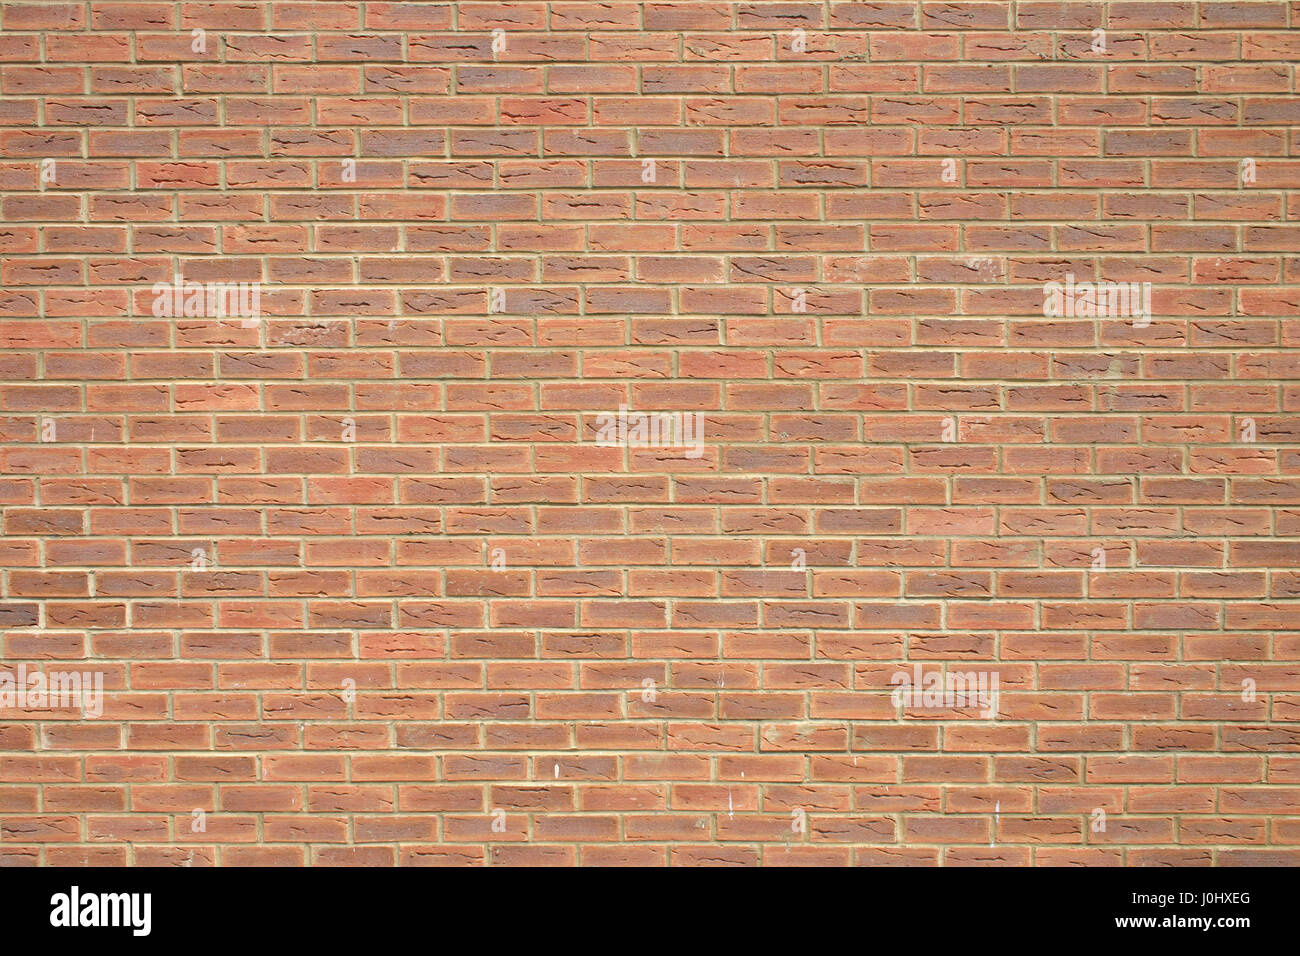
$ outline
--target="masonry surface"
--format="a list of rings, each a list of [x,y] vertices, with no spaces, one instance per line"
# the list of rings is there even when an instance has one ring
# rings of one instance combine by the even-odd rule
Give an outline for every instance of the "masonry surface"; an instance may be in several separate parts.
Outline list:
[[[1300,107],[1300,2],[562,2],[56,2],[0,4],[0,864],[1293,865],[1300,863]]]

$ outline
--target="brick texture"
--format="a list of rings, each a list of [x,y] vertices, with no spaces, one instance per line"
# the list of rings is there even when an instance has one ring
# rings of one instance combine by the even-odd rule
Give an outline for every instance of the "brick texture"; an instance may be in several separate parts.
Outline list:
[[[95,2],[0,3],[0,504],[0,650],[0,864],[888,864],[1300,864],[1300,97],[1300,2]]]

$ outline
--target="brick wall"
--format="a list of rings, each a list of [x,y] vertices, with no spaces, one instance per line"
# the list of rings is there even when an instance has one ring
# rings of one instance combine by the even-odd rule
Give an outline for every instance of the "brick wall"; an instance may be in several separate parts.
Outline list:
[[[48,2],[0,4],[0,500],[2,506],[0,862],[11,864],[1300,864],[1300,263],[1298,2],[252,2]]]

